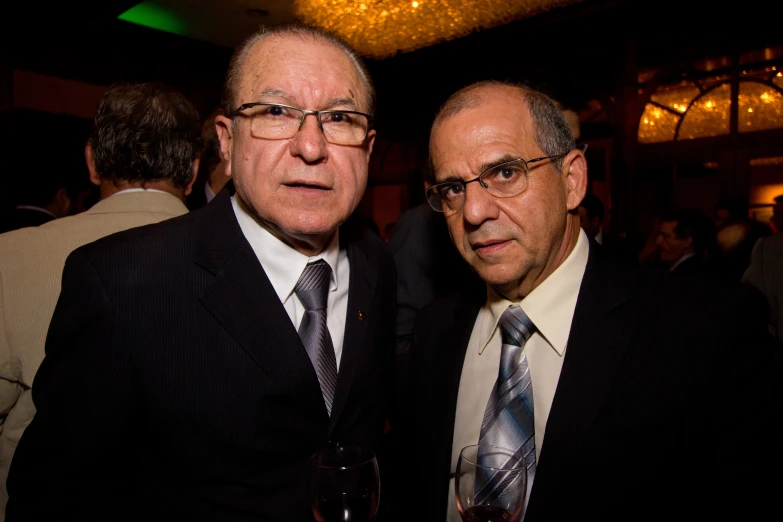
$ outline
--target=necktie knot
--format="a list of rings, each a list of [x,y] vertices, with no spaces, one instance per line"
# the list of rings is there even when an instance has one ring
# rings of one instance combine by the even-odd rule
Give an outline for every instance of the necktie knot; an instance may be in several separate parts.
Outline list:
[[[293,290],[307,311],[326,310],[327,306],[327,301],[331,272],[330,266],[322,259],[312,263],[308,263]]]
[[[522,347],[535,331],[535,328],[532,322],[524,312],[518,305],[510,305],[503,313],[499,321],[499,325],[501,329],[501,336],[503,345],[510,345]]]

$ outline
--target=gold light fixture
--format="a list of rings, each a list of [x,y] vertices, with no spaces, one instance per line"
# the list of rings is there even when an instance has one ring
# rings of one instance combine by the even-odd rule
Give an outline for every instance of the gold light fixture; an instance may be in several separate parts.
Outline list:
[[[474,31],[498,26],[560,7],[584,1],[582,0],[346,0],[294,0],[294,14],[302,22],[320,27],[337,34],[364,56],[376,59],[388,58],[399,52],[410,51],[469,34]]]

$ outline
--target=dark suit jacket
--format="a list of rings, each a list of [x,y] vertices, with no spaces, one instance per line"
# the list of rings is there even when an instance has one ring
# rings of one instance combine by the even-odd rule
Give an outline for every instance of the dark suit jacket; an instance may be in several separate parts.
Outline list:
[[[327,414],[316,375],[297,333],[235,218],[227,190],[212,205],[168,222],[117,234],[74,251],[65,265],[62,292],[48,334],[45,359],[34,382],[33,396],[38,413],[20,441],[10,472],[7,520],[109,520],[312,521],[305,478],[309,457],[330,442],[378,448],[384,425],[394,344],[394,265],[383,244],[364,229],[341,228],[340,238],[347,249],[351,270],[345,339],[331,419]]]
[[[725,292],[699,279],[692,282],[670,277],[653,281],[615,264],[591,241],[588,263],[579,294],[562,369],[547,424],[525,521],[616,520],[717,520],[740,507],[750,510],[768,505],[781,492],[780,449],[781,372],[774,361],[771,340],[765,329],[765,307],[760,295],[749,287],[733,288],[727,299]],[[417,319],[412,350],[412,386],[401,451],[407,461],[418,463],[404,478],[424,507],[417,520],[445,521],[456,406],[464,355],[482,300],[451,299],[428,305]],[[776,516],[780,515],[779,503],[774,501]],[[744,503],[751,496],[757,505]]]

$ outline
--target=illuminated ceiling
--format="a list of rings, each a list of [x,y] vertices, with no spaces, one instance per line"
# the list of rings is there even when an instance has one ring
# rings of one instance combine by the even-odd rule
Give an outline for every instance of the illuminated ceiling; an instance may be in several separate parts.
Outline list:
[[[397,53],[417,49],[469,34],[477,30],[495,27],[520,19],[530,17],[555,8],[576,3],[581,0],[341,0],[294,0],[294,13],[301,21],[335,32],[362,54],[374,58],[386,58]]]
[[[119,16],[122,20],[232,48],[260,25],[273,25],[293,21],[299,21],[324,28],[339,35],[366,57],[380,59],[467,35],[478,30],[495,27],[583,1],[579,0],[148,0],[136,5]]]

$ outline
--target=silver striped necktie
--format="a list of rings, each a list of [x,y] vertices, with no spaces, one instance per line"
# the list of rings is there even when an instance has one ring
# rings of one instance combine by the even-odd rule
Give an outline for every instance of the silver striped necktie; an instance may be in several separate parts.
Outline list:
[[[298,332],[316,372],[328,414],[331,415],[332,406],[337,380],[337,370],[335,353],[331,337],[327,325],[327,302],[331,271],[330,266],[323,260],[319,260],[306,266],[295,287],[294,291],[306,310],[302,319]]]
[[[518,305],[512,305],[504,311],[499,321],[501,331],[502,345],[498,378],[490,396],[485,412],[480,433],[480,443],[499,447],[515,451],[524,457],[528,470],[528,493],[536,470],[534,411],[532,383],[524,346],[535,330],[534,325]],[[498,489],[496,482],[491,489]],[[494,494],[502,494],[499,490]]]

